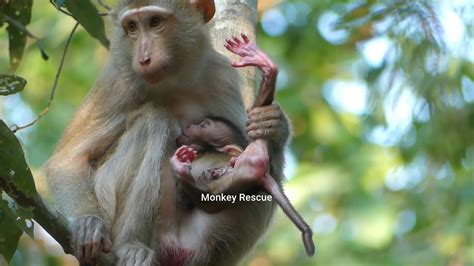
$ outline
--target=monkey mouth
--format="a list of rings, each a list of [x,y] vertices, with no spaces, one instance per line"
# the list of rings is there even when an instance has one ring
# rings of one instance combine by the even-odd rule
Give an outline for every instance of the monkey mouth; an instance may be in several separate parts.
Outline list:
[[[143,68],[139,70],[139,73],[142,78],[148,83],[152,85],[157,83],[163,79],[163,78],[168,76],[170,69],[171,66],[167,64],[163,64],[163,65],[153,67],[149,67],[144,69]]]
[[[178,146],[185,145],[189,144],[189,137],[183,132],[176,140],[176,142]]]
[[[141,74],[142,78],[148,83],[150,84],[154,84],[158,83],[161,79],[161,75],[157,75],[157,73],[155,72],[145,72]]]

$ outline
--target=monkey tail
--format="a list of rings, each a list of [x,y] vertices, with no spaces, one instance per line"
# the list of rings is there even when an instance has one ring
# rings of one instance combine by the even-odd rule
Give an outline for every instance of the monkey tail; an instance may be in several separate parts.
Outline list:
[[[275,200],[284,212],[297,227],[302,233],[303,242],[308,256],[313,256],[315,252],[315,247],[314,243],[312,239],[312,231],[309,225],[308,225],[294,208],[287,197],[284,193],[282,189],[275,180],[270,174],[266,173],[263,179],[263,186],[266,191],[272,195]]]

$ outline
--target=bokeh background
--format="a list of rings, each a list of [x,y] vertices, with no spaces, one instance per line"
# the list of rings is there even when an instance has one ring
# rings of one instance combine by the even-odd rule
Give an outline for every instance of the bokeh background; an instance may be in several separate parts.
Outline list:
[[[279,209],[269,232],[242,265],[474,265],[474,3],[468,0],[410,1],[328,1],[303,0],[285,1],[268,0],[259,2],[258,43],[280,66],[277,99],[292,120],[293,139],[287,150],[286,189],[288,196],[313,228],[317,249],[316,257],[306,258],[298,231]],[[94,82],[107,57],[107,51],[81,27],[73,38],[51,111],[34,126],[19,132],[39,191],[46,196],[48,192],[41,166],[51,154],[71,116]],[[30,40],[26,53],[16,74],[28,80],[27,88],[20,94],[0,98],[0,116],[10,124],[22,125],[33,119],[45,106],[67,36],[75,22],[45,1],[34,1],[32,22],[27,28],[41,38],[40,42],[51,58],[46,62],[42,58],[35,40]],[[11,265],[77,265],[73,257],[64,255],[55,242],[36,225],[36,241],[23,235]],[[0,33],[0,71],[9,74],[8,41],[6,33],[3,29]]]

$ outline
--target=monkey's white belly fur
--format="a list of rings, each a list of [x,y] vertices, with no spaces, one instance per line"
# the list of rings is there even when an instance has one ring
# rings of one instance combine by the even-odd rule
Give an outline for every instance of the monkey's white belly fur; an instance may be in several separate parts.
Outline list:
[[[155,247],[161,244],[177,246],[186,249],[194,250],[201,245],[206,233],[212,226],[214,217],[199,210],[194,211],[178,218],[175,182],[169,164],[169,159],[176,148],[175,140],[178,133],[171,129],[177,126],[175,121],[171,121],[169,112],[164,108],[157,109],[148,103],[137,111],[127,120],[127,129],[120,138],[114,152],[110,156],[97,170],[95,177],[95,191],[99,202],[106,216],[105,222],[109,228],[114,245],[118,245],[132,241],[137,241]],[[159,232],[159,235],[152,235],[151,232]],[[152,227],[159,230],[150,230]]]

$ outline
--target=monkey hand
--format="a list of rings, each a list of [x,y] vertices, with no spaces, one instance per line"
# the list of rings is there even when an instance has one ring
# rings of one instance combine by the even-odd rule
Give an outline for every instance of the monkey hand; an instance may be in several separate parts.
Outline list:
[[[93,216],[82,216],[84,217],[79,217],[74,220],[71,225],[73,241],[73,246],[75,254],[81,265],[96,265],[100,254],[100,252],[109,253],[112,246],[111,240],[104,223],[99,217]]]
[[[185,181],[193,183],[194,179],[191,174],[191,162],[195,160],[197,153],[198,152],[190,147],[184,145],[177,149],[177,150],[171,159],[171,165],[176,174]]]
[[[233,37],[232,40],[226,40],[226,44],[224,45],[229,51],[238,55],[241,57],[240,61],[232,64],[233,67],[240,67],[255,66],[259,68],[262,72],[267,73],[273,73],[277,69],[275,65],[267,55],[262,51],[258,47],[255,43],[250,42],[249,38],[245,34],[241,34],[242,42],[238,37]]]
[[[268,141],[271,143],[271,147],[283,148],[287,141],[290,133],[288,120],[278,104],[271,104],[273,105],[259,107],[255,107],[249,111],[246,131],[250,140],[263,139]]]
[[[116,255],[118,259],[117,265],[122,266],[149,266],[156,265],[156,256],[155,252],[151,249],[140,243],[136,242],[132,244],[127,244],[120,246],[117,250]]]

